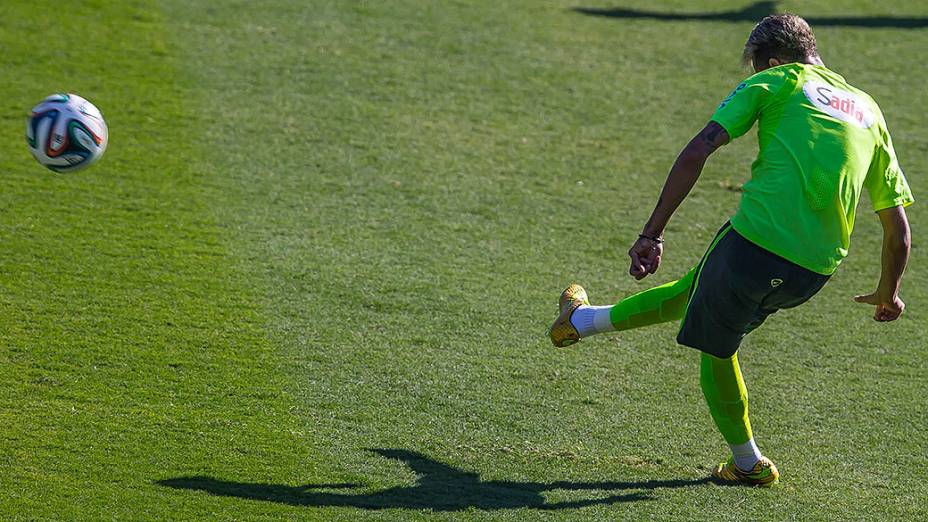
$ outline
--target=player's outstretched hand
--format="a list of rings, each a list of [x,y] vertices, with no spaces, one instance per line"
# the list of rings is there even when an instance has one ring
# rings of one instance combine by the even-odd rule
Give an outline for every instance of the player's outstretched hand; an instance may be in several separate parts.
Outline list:
[[[905,303],[896,295],[891,295],[881,296],[879,291],[871,294],[854,296],[854,300],[859,303],[871,304],[876,306],[874,317],[875,321],[886,322],[896,320],[903,312],[905,308]]]
[[[628,253],[631,259],[631,261],[629,273],[639,281],[648,275],[655,273],[660,264],[663,247],[661,243],[645,238],[639,238],[630,249]]]

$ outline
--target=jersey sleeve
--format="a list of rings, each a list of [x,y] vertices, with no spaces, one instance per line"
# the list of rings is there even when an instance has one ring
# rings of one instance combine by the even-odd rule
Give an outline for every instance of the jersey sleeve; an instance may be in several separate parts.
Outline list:
[[[893,146],[891,138],[881,118],[881,142],[876,148],[865,182],[865,187],[871,199],[873,210],[877,211],[901,205],[907,206],[914,202],[914,198],[903,172],[900,167]]]
[[[710,120],[719,123],[727,132],[732,140],[745,134],[753,125],[763,110],[769,103],[777,92],[785,84],[786,72],[779,68],[774,68],[756,74],[739,84],[721,103],[715,111]]]

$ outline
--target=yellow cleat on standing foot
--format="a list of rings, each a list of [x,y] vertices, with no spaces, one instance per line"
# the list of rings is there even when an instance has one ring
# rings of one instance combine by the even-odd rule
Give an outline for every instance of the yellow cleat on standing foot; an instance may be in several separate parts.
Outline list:
[[[576,309],[581,306],[590,304],[585,288],[575,283],[567,287],[561,294],[559,301],[559,315],[549,329],[548,334],[555,347],[565,347],[579,342],[581,338],[578,332],[569,320]]]
[[[751,471],[744,471],[737,467],[732,458],[725,462],[721,463],[713,470],[712,475],[715,479],[725,482],[764,487],[770,487],[778,483],[779,475],[777,468],[769,459],[762,456]]]

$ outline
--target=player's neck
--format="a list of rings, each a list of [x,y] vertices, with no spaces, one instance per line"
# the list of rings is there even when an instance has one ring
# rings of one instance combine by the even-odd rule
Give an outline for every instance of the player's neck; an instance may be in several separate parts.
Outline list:
[[[816,55],[807,57],[801,61],[803,63],[812,65],[825,66],[820,56]]]

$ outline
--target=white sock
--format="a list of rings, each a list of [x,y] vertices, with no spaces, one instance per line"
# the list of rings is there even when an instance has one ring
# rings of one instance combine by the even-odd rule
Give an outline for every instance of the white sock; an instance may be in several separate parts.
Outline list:
[[[615,329],[610,319],[610,313],[612,306],[591,306],[585,305],[577,308],[573,313],[570,320],[572,325],[576,328],[581,337],[586,337],[595,334],[612,331]]]
[[[743,471],[751,471],[762,456],[753,438],[745,443],[730,446],[736,466]]]

